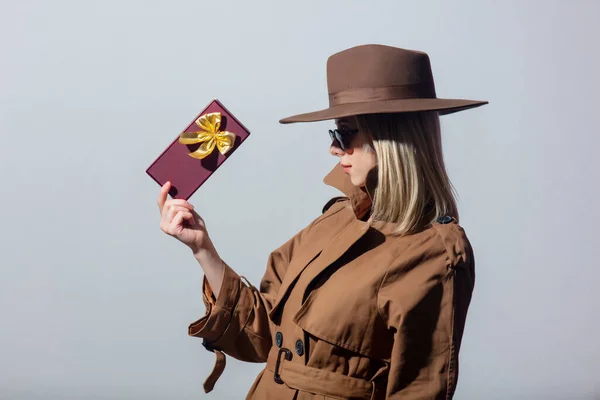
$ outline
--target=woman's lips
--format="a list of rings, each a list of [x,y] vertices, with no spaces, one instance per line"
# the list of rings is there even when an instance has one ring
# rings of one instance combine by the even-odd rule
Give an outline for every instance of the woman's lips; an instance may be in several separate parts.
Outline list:
[[[351,165],[346,165],[342,164],[341,166],[342,166],[345,173],[348,173],[351,168]]]

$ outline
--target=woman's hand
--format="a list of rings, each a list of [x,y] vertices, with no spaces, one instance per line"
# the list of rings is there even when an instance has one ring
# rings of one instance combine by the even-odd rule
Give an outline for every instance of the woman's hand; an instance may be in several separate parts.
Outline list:
[[[196,254],[204,250],[210,249],[212,245],[209,238],[204,221],[199,214],[194,211],[194,207],[188,201],[181,199],[173,199],[167,200],[167,196],[172,184],[168,182],[161,187],[158,199],[158,205],[161,217],[160,224],[161,230],[167,234],[177,239],[186,245]]]

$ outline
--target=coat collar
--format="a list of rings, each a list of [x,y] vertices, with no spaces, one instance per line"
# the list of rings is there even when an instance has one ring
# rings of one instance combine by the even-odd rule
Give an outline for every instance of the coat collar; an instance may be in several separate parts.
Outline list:
[[[343,168],[337,164],[324,179],[324,183],[339,190],[350,199],[353,213],[348,210],[335,227],[330,227],[327,236],[314,242],[290,262],[269,315],[271,319],[275,319],[281,304],[285,302],[287,294],[304,269],[311,263],[316,263],[313,268],[314,278],[343,255],[360,239],[371,230],[372,226],[362,219],[369,213],[372,203],[371,197],[367,191],[354,186],[347,175],[343,172]],[[376,223],[376,229],[385,234],[391,232],[392,224],[382,223]]]
[[[324,177],[324,183],[337,189],[350,199],[354,213],[357,219],[363,218],[369,211],[372,205],[372,198],[366,189],[357,187],[353,185],[348,175],[344,173],[343,169],[339,163]]]
[[[344,171],[339,163],[324,177],[324,183],[337,189],[350,199],[352,209],[357,220],[356,222],[362,225],[376,229],[387,236],[394,234],[397,226],[396,224],[384,221],[372,221],[369,225],[365,220],[371,210],[374,190],[377,184],[377,170],[373,169],[367,178],[367,188],[360,188],[353,185],[349,177]]]

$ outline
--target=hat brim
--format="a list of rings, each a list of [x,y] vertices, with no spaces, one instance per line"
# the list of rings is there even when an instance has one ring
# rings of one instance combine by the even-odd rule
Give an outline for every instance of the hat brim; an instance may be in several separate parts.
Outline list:
[[[438,111],[441,115],[445,115],[477,107],[488,104],[488,101],[482,101],[455,99],[427,98],[420,98],[416,99],[403,99],[368,102],[342,104],[318,111],[300,114],[281,119],[279,122],[283,124],[302,122],[313,122],[334,119],[356,115],[367,114],[390,113],[416,112],[421,111]]]

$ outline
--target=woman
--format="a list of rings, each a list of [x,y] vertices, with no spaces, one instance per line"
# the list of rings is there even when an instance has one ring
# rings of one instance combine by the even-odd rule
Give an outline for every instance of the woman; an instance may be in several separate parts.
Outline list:
[[[481,101],[437,99],[429,59],[425,53],[378,45],[366,45],[348,49],[330,57],[327,64],[330,108],[286,118],[281,123],[335,120],[338,128],[330,132],[332,143],[329,152],[341,161],[324,180],[345,194],[327,203],[319,217],[270,255],[264,277],[257,288],[245,282],[220,258],[199,215],[186,200],[167,200],[169,182],[160,191],[161,229],[189,246],[204,271],[203,294],[207,315],[190,325],[189,334],[203,339],[204,346],[218,356],[215,368],[205,383],[205,391],[211,391],[225,364],[224,353],[248,362],[266,362],[266,368],[259,374],[248,394],[248,399],[309,399],[320,398],[377,399],[448,399],[454,395],[458,373],[458,356],[465,320],[474,284],[474,260],[470,244],[458,221],[458,212],[442,157],[439,116],[485,104]]]

